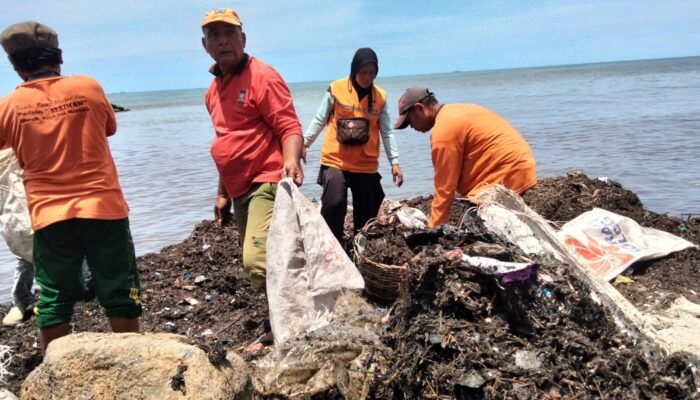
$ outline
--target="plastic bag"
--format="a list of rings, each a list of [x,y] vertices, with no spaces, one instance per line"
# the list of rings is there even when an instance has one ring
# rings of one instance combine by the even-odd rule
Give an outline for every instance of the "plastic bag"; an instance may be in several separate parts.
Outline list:
[[[411,228],[424,229],[427,225],[428,219],[424,213],[420,210],[412,207],[403,206],[397,210],[396,214],[400,222],[406,227]]]
[[[612,280],[634,262],[662,257],[674,252],[695,246],[691,243],[679,237],[656,229],[642,227],[632,219],[598,208],[594,209],[584,213],[564,225],[558,233],[560,239],[572,251],[579,255],[583,263],[593,270],[600,278],[607,280]]]
[[[33,242],[33,232],[27,206],[26,197],[21,170],[11,148],[0,151],[0,234],[6,242],[8,247],[12,253],[27,261],[32,262]]]
[[[281,181],[278,186],[267,243],[267,268],[266,287],[270,311],[270,321],[276,344],[282,343],[291,336],[318,328],[326,324],[330,313],[333,309],[338,295],[344,289],[364,289],[364,281],[358,270],[337,241],[317,209],[309,200],[304,197],[290,178]]]

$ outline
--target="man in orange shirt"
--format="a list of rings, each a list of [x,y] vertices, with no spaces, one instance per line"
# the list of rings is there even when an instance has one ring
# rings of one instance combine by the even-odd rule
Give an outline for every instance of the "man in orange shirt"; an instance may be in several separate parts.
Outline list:
[[[507,121],[495,113],[479,105],[473,104],[440,104],[432,93],[426,88],[409,88],[399,100],[399,116],[394,129],[403,129],[410,125],[416,130],[423,132],[431,131],[431,150],[434,169],[434,195],[429,226],[433,227],[448,222],[450,209],[456,193],[475,202],[475,196],[484,189],[497,184],[501,184],[519,194],[536,185],[535,161],[528,143]]]
[[[246,38],[240,18],[234,9],[225,8],[207,12],[201,24],[203,32],[202,44],[215,63],[209,70],[215,77],[205,95],[205,102],[213,123],[216,135],[211,146],[211,153],[219,173],[218,194],[215,203],[215,215],[217,222],[222,223],[229,218],[232,198],[243,254],[243,268],[256,287],[264,287],[266,274],[266,244],[278,182],[285,176],[291,177],[298,186],[303,183],[303,172],[299,163],[302,149],[301,125],[295,112],[290,91],[281,76],[271,67],[244,52]]]
[[[25,22],[10,26],[0,34],[0,41],[15,70],[24,82],[0,102],[0,148],[11,146],[24,173],[24,183],[32,226],[34,230],[33,257],[41,293],[36,309],[42,352],[52,340],[70,333],[70,324],[74,303],[84,297],[82,262],[87,259],[100,303],[105,307],[113,332],[138,332],[141,307],[139,297],[140,288],[133,244],[129,228],[128,207],[123,195],[107,140],[116,130],[116,121],[112,108],[101,87],[95,80],[86,76],[61,76],[62,53],[58,46],[58,38],[55,30],[36,22]]]

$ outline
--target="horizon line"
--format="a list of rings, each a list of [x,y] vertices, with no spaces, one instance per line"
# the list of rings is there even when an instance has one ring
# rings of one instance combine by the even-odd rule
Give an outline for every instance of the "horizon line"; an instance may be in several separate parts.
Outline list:
[[[667,57],[659,58],[651,58],[603,61],[569,64],[555,64],[530,66],[507,68],[496,68],[476,70],[456,70],[414,74],[394,75],[383,77],[381,79],[389,79],[411,77],[417,77],[431,75],[442,75],[468,73],[472,74],[524,70],[548,68],[554,68],[575,67],[606,64],[615,64],[636,62],[645,61],[659,61],[690,58],[698,58],[700,55],[690,55],[688,56]],[[196,87],[192,88],[162,89],[125,92],[126,91],[106,93],[109,94],[131,94],[153,92],[165,92],[187,90],[206,90],[206,87]],[[290,85],[295,84],[301,84],[324,83],[328,80],[310,80],[308,81],[294,81],[286,82]]]

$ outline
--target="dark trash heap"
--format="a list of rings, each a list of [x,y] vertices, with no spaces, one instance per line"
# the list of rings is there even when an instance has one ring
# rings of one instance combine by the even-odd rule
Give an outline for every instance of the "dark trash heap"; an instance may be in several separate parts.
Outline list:
[[[384,329],[383,342],[393,350],[389,368],[374,386],[376,398],[494,399],[509,398],[521,399],[606,398],[642,399],[663,398],[684,399],[697,394],[696,377],[692,369],[693,361],[687,355],[677,354],[657,360],[649,360],[635,340],[621,333],[606,310],[591,298],[588,290],[560,265],[542,265],[537,274],[551,278],[543,281],[534,276],[528,281],[505,284],[496,278],[475,272],[445,258],[445,249],[458,247],[475,255],[469,248],[483,248],[483,243],[468,237],[451,244],[445,242],[423,249],[417,262],[411,265],[411,282],[409,296],[396,304]],[[518,255],[512,253],[512,261],[525,261]]]
[[[530,258],[504,243],[499,243],[480,227],[478,219],[470,219],[470,234],[448,229],[420,232],[400,227],[397,222],[378,225],[368,239],[365,255],[385,264],[398,265],[408,262],[410,274],[404,297],[393,303],[374,303],[384,316],[380,330],[383,343],[390,349],[385,365],[375,374],[368,397],[386,399],[594,399],[676,399],[699,398],[697,361],[682,353],[656,358],[646,356],[640,343],[620,331],[604,308],[591,299],[589,292],[562,264],[542,263],[530,279],[506,284],[491,276],[480,274],[446,258],[445,252],[458,248],[469,255],[486,255],[506,261],[531,262]],[[226,351],[236,351],[250,361],[267,353],[243,354],[242,347],[264,334],[269,323],[265,292],[251,288],[241,269],[237,232],[233,226],[221,227],[203,220],[184,242],[138,258],[145,310],[141,331],[180,333],[205,350],[214,364],[221,361]],[[528,205],[554,224],[561,224],[596,206],[631,217],[644,226],[659,228],[700,244],[700,223],[694,218],[681,219],[647,211],[635,194],[612,182],[604,182],[579,174],[544,179],[522,197]],[[700,256],[698,250],[690,249],[626,270],[634,282],[617,288],[640,309],[661,310],[681,294],[699,304],[700,284]],[[23,379],[42,361],[36,343],[37,331],[31,321],[18,328],[0,327],[1,342],[14,348],[7,389],[17,393]],[[103,312],[95,302],[78,304],[74,320],[74,331],[109,331]],[[467,206],[455,201],[449,222],[458,226]],[[430,197],[420,197],[403,202],[429,213]],[[332,390],[313,398],[340,398],[339,392]]]

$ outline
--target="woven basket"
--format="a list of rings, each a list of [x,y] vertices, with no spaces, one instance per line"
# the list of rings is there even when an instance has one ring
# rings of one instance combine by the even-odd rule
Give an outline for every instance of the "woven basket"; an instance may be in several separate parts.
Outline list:
[[[389,265],[376,262],[365,256],[361,252],[364,247],[364,241],[366,241],[365,233],[371,229],[376,221],[376,219],[369,221],[365,226],[353,239],[353,245],[356,265],[365,280],[365,291],[369,296],[382,301],[393,301],[406,294],[409,276],[408,263],[401,265]]]

